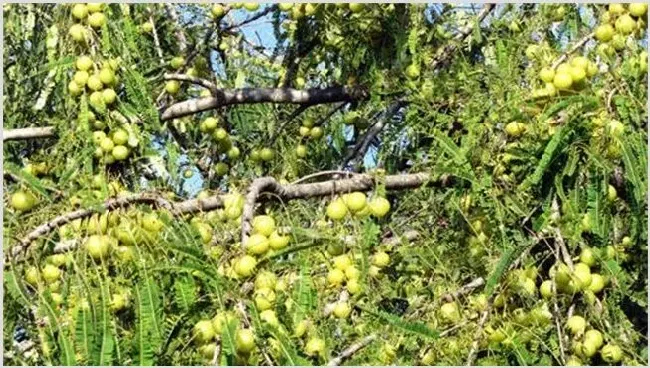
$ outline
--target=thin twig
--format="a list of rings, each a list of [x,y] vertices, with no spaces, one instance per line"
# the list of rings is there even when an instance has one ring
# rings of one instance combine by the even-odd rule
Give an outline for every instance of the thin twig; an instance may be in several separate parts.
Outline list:
[[[453,292],[444,294],[442,297],[442,299],[448,302],[452,302],[456,299],[462,296],[471,292],[475,289],[485,284],[485,280],[481,277],[479,277],[466,284],[461,287]]]
[[[282,133],[287,125],[308,108],[311,107],[308,105],[302,105],[293,112],[285,122],[278,127],[274,133],[274,134],[269,140],[270,143],[274,142],[277,136]],[[342,102],[333,108],[325,115],[318,120],[314,125],[319,126],[323,124],[332,116],[338,111],[342,109],[348,102]]]
[[[153,15],[150,15],[149,20],[150,23],[152,27],[152,34],[154,42],[154,45],[158,55],[161,66],[162,65],[166,64],[165,63],[162,50],[157,33],[157,31],[154,20]],[[151,14],[152,12],[150,8],[149,7],[148,9]]]
[[[556,69],[560,64],[566,60],[567,60],[568,56],[575,52],[576,51],[591,39],[593,38],[594,34],[594,32],[588,34],[581,39],[572,47],[564,53],[557,59],[554,61],[551,67],[552,69]]]
[[[163,80],[174,80],[183,81],[202,86],[212,91],[217,90],[217,86],[212,82],[205,79],[190,76],[185,74],[173,73],[167,73],[163,75]]]
[[[489,303],[489,307],[483,312],[479,321],[471,346],[466,362],[466,366],[472,366],[475,357],[478,349],[481,336],[483,332],[483,328],[487,320],[491,303]]]
[[[564,335],[562,332],[562,325],[560,319],[560,313],[559,308],[557,302],[557,297],[555,296],[557,291],[557,287],[555,282],[553,282],[552,285],[553,294],[554,322],[556,326],[556,330],[558,335],[558,339],[560,351],[560,363],[564,365],[566,361],[566,358],[564,346]],[[555,255],[556,261],[559,261],[559,244],[557,241],[555,244]]]
[[[268,6],[263,10],[250,17],[238,24],[235,24],[227,26],[223,28],[223,31],[229,31],[236,28],[239,28],[256,20],[259,19],[272,12],[277,8],[277,4],[273,4],[275,5]]]
[[[339,170],[342,170],[349,165],[348,163],[357,161],[363,159],[367,151],[372,140],[382,131],[389,121],[402,107],[406,105],[406,102],[402,100],[398,100],[389,106],[382,118],[368,129],[365,134],[358,139],[357,142],[353,148],[349,150],[339,166]]]
[[[219,338],[217,338],[216,342],[216,346],[215,350],[211,364],[214,366],[218,365],[219,363],[219,357],[221,349],[221,342]]]
[[[377,338],[377,334],[372,334],[365,337],[361,340],[353,344],[343,351],[336,357],[329,361],[325,366],[337,366],[360,350],[362,349],[371,343]]]

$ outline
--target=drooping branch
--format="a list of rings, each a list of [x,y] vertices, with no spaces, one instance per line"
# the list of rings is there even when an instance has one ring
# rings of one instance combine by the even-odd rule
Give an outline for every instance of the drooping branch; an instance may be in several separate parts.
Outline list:
[[[190,76],[185,74],[173,73],[167,73],[163,75],[163,80],[174,80],[187,82],[198,85],[202,86],[213,91],[217,90],[217,86],[212,82],[205,79]]]
[[[59,216],[45,223],[38,226],[21,239],[18,245],[12,249],[11,254],[15,257],[19,255],[26,250],[32,242],[43,236],[48,234],[58,228],[75,220],[89,217],[96,213],[130,207],[137,204],[146,204],[169,210],[172,214],[177,215],[213,210],[222,206],[222,200],[220,196],[214,196],[203,199],[196,199],[175,203],[166,200],[159,193],[142,193],[140,194],[117,198],[112,198],[104,202],[101,206],[97,206],[90,208],[76,210]]]
[[[249,88],[216,90],[213,97],[209,97],[189,100],[174,104],[162,112],[161,118],[163,121],[177,118],[220,107],[239,104],[263,103],[268,102],[275,103],[298,104],[310,105],[337,102],[362,100],[367,97],[367,91],[361,88],[341,87],[328,87],[330,88],[301,90],[289,88]]]
[[[363,136],[360,137],[354,147],[350,149],[340,164],[339,169],[342,170],[352,161],[358,161],[363,159],[372,141],[385,127],[389,121],[402,107],[406,105],[406,102],[399,100],[390,105],[381,119],[370,127]]]
[[[55,128],[52,126],[47,126],[45,127],[32,127],[28,128],[8,129],[3,129],[3,141],[20,140],[24,140],[42,138],[49,138],[55,136]]]
[[[377,338],[377,334],[372,334],[365,337],[361,340],[353,344],[343,351],[336,357],[329,361],[325,366],[337,366],[360,350],[362,349],[371,343]]]
[[[137,204],[144,204],[167,210],[175,216],[209,211],[223,207],[223,195],[216,195],[202,199],[194,199],[178,202],[167,201],[159,193],[149,192],[130,196],[109,199],[101,205],[90,208],[76,210],[56,217],[38,226],[22,238],[17,246],[10,253],[18,260],[18,256],[25,253],[30,244],[39,238],[48,234],[58,228],[75,220],[89,217],[96,213],[130,207]],[[369,190],[377,184],[376,178],[367,174],[360,174],[348,179],[332,180],[306,184],[293,184],[281,185],[273,178],[265,177],[254,180],[249,191],[243,211],[242,220],[242,230],[247,229],[246,236],[250,230],[250,225],[254,212],[254,207],[260,196],[266,191],[276,194],[265,198],[265,200],[280,199],[284,200],[303,199],[340,193]],[[452,182],[447,174],[436,177],[426,172],[412,174],[390,175],[381,179],[387,190],[397,190],[412,189],[427,185],[446,186]]]

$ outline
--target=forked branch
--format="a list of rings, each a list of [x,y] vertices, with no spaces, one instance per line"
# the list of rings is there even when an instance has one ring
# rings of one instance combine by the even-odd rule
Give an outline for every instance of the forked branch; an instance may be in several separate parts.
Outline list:
[[[76,210],[56,217],[36,227],[21,239],[18,244],[11,250],[10,254],[16,261],[20,261],[28,248],[35,240],[48,234],[58,228],[75,220],[89,217],[96,213],[124,208],[139,204],[144,204],[164,209],[177,216],[209,211],[223,207],[223,195],[216,195],[202,199],[193,199],[179,202],[167,201],[160,193],[150,192],[123,197],[113,198],[106,201],[101,205],[90,208]],[[282,200],[302,199],[347,192],[368,190],[377,184],[375,178],[370,175],[360,174],[352,178],[326,181],[306,184],[294,184],[280,185],[274,178],[265,177],[254,180],[250,188],[245,204],[242,217],[242,236],[246,237],[250,229],[250,223],[254,214],[254,208],[261,194],[266,191],[276,194],[265,198],[265,200],[283,199]],[[383,178],[384,187],[388,190],[399,190],[416,188],[427,185],[433,185],[444,186],[451,182],[446,174],[437,178],[426,172],[412,174],[392,175]]]

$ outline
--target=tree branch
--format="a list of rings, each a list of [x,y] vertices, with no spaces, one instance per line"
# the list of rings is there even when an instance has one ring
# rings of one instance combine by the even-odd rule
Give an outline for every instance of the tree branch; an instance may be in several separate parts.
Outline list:
[[[218,89],[216,85],[210,81],[201,78],[189,76],[190,75],[175,73],[167,73],[163,75],[163,80],[175,80],[187,82],[198,85],[202,86],[213,91]]]
[[[3,141],[20,140],[34,139],[41,138],[49,138],[55,136],[55,130],[54,126],[47,126],[45,127],[32,127],[28,128],[8,129],[2,131]]]
[[[382,131],[389,121],[402,107],[406,105],[406,101],[399,100],[390,105],[381,119],[370,127],[363,136],[360,137],[354,147],[348,151],[341,164],[338,169],[342,170],[347,166],[350,161],[359,161],[364,157],[373,139]]]
[[[109,199],[101,205],[90,208],[76,210],[59,216],[37,227],[24,236],[10,254],[14,257],[24,253],[32,242],[39,238],[48,234],[58,228],[77,219],[89,217],[94,214],[124,208],[137,204],[145,204],[165,209],[175,216],[209,211],[223,207],[222,195],[216,195],[202,199],[194,199],[178,202],[172,202],[165,199],[157,192],[149,192],[129,196]],[[274,178],[266,177],[255,179],[251,185],[254,194],[249,190],[242,216],[242,230],[245,228],[249,230],[255,204],[262,191],[270,191],[277,195],[268,197],[270,200],[277,199],[288,200],[324,196],[339,193],[368,190],[377,184],[373,176],[365,174],[359,174],[353,178],[327,181],[305,184],[295,184],[279,185]],[[436,177],[426,172],[412,174],[390,175],[383,178],[384,187],[389,190],[397,190],[412,189],[427,185],[440,186],[447,186],[452,182],[447,174]]]
[[[459,47],[458,43],[449,43],[438,50],[431,67],[432,69],[436,69],[439,65],[445,62],[453,55]],[[485,4],[479,12],[477,16],[477,23],[480,24],[485,17],[495,8],[495,4]],[[473,29],[473,25],[470,24],[460,30],[458,34],[454,37],[454,41],[461,42],[471,33]]]
[[[459,297],[463,295],[467,294],[471,292],[475,289],[485,284],[485,280],[481,277],[479,277],[466,284],[461,287],[453,292],[444,294],[441,299],[447,302],[452,302]]]
[[[361,340],[355,343],[340,353],[340,355],[334,358],[327,363],[326,366],[337,366],[341,364],[345,360],[353,355],[358,351],[362,349],[371,343],[377,338],[377,334],[372,334],[365,337]]]
[[[250,184],[242,213],[242,224],[241,228],[242,244],[246,242],[251,229],[251,223],[254,215],[255,205],[261,193],[265,191],[272,193],[281,200],[289,200],[299,198],[306,198],[358,191],[364,191],[374,187],[377,183],[374,176],[366,174],[361,174],[352,178],[344,179],[339,179],[307,184],[296,184],[280,185],[273,177],[264,177],[256,179]],[[391,175],[383,177],[384,186],[388,190],[412,189],[427,185],[447,186],[449,178],[445,175],[435,179],[430,173],[422,173],[413,174]]]
[[[159,59],[161,65],[165,64],[162,50],[157,33],[157,31],[154,20],[153,15],[150,15],[149,20],[152,26],[152,34],[154,42],[155,49],[156,49]],[[153,14],[152,9],[148,8],[149,12]]]
[[[224,89],[214,91],[215,96],[189,100],[174,104],[162,112],[161,118],[163,121],[177,118],[220,107],[239,104],[262,103],[266,102],[279,103],[312,105],[344,101],[353,101],[365,99],[368,95],[366,90],[361,88],[339,87],[328,87],[330,88],[300,90],[289,88],[258,88]]]
[[[275,5],[268,6],[263,10],[250,17],[238,24],[230,25],[223,28],[223,31],[229,31],[233,29],[241,27],[252,22],[261,18],[277,9],[277,4],[273,4]]]
[[[568,56],[575,52],[576,51],[585,44],[591,39],[592,39],[595,33],[591,32],[578,41],[576,44],[564,53],[557,59],[554,61],[551,67],[552,69],[556,69],[560,64],[566,60],[567,60]]]

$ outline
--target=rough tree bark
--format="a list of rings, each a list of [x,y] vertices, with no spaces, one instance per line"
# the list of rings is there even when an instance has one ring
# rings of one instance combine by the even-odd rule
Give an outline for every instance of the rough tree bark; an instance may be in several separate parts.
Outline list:
[[[239,104],[262,103],[270,102],[275,103],[298,104],[310,105],[337,102],[364,100],[368,95],[366,89],[347,87],[328,87],[330,88],[301,90],[289,88],[258,88],[224,89],[213,91],[215,96],[184,101],[174,104],[162,112],[161,117],[163,121],[177,118],[220,107]]]

